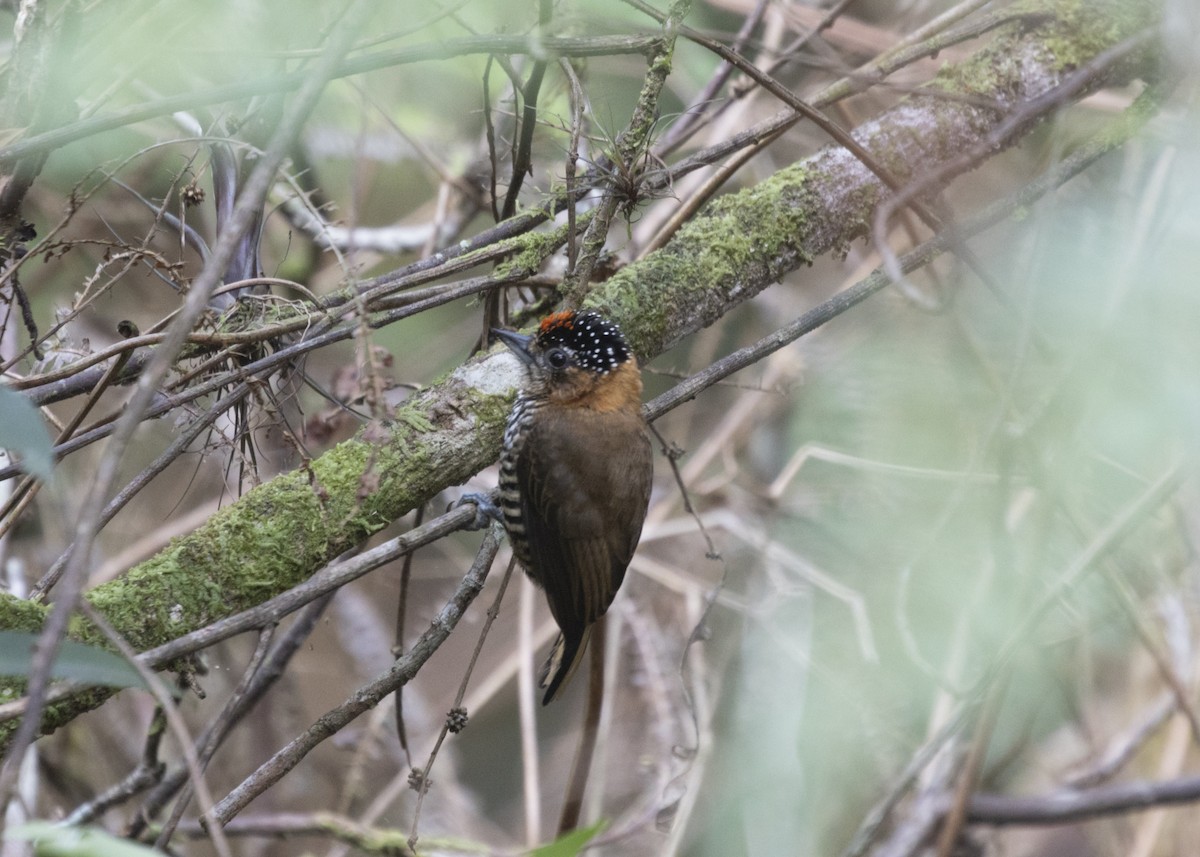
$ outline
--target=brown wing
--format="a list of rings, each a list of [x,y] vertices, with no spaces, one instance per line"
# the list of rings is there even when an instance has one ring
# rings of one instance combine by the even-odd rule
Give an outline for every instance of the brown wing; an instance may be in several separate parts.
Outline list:
[[[645,427],[638,415],[618,412],[601,414],[576,409],[556,409],[535,421],[517,463],[517,477],[521,485],[522,510],[531,559],[530,573],[545,590],[550,608],[569,645],[582,639],[584,630],[606,611],[616,593],[639,540],[649,498],[652,453]]]

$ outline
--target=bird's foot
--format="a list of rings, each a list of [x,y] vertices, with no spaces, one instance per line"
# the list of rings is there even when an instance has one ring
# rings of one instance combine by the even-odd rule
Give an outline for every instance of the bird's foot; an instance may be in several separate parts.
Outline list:
[[[503,523],[503,515],[499,507],[489,494],[472,492],[465,494],[452,504],[452,509],[469,504],[475,506],[476,514],[474,520],[468,523],[465,528],[469,530],[478,530],[486,528],[493,521]]]

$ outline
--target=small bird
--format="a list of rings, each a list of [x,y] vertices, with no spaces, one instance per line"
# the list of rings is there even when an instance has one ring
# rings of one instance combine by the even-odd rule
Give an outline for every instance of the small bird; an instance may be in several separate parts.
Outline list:
[[[593,624],[609,609],[638,544],[649,501],[653,472],[652,452],[648,429],[641,411],[642,378],[636,361],[619,327],[593,311],[562,311],[546,317],[532,336],[501,330],[493,331],[523,363],[527,380],[508,417],[500,463],[500,510],[516,557],[534,582],[545,591],[550,611],[561,632],[541,675],[544,705],[553,700],[582,658]]]

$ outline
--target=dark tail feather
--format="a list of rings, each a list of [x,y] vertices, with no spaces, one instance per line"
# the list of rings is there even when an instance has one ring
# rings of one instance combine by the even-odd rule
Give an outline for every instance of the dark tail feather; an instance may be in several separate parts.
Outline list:
[[[589,625],[577,639],[570,641],[561,633],[555,643],[550,655],[540,671],[539,678],[539,685],[546,689],[543,698],[543,706],[554,700],[563,685],[570,679],[579,664],[586,649],[592,629]]]

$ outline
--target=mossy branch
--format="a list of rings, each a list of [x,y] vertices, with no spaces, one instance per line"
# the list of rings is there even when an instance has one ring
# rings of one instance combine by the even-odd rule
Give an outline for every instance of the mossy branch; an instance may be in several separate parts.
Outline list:
[[[259,486],[154,557],[88,594],[90,600],[133,645],[144,650],[253,606],[297,584],[333,558],[450,486],[460,484],[497,457],[504,420],[518,381],[516,363],[505,353],[482,354],[408,401],[385,431],[370,427],[301,468]],[[852,241],[867,235],[876,208],[888,192],[878,178],[845,150],[831,146],[752,188],[717,199],[678,232],[666,246],[594,288],[585,300],[620,322],[640,356],[651,358],[820,255],[844,253]],[[1055,89],[1065,77],[1154,23],[1149,4],[1067,2],[1025,3],[1036,25],[1014,24],[996,31],[991,42],[966,61],[945,68],[929,89],[858,128],[853,136],[897,177],[911,182],[986,139],[1014,109]],[[0,616],[5,627],[37,629],[44,611],[39,606],[0,595]],[[1135,56],[1096,72],[1093,84],[1070,97],[1123,82],[1139,71]],[[44,728],[49,731],[104,699],[98,692],[49,710]],[[73,631],[81,640],[98,640],[81,622]],[[972,98],[945,98],[946,92]],[[996,141],[997,149],[1015,140]]]

